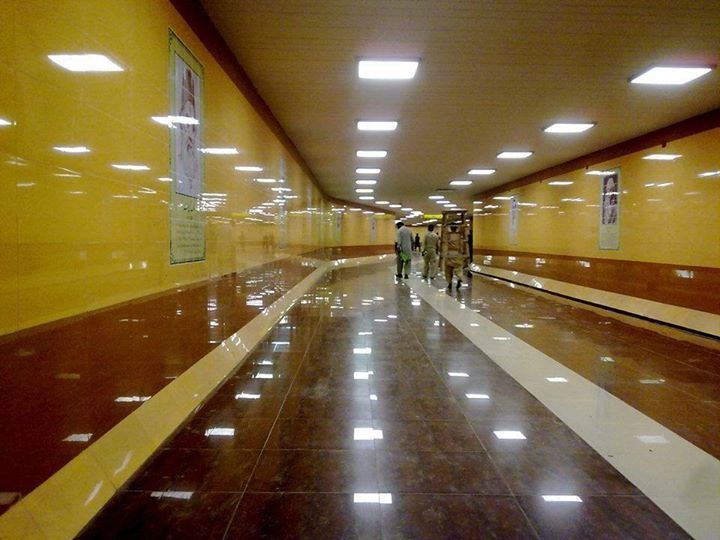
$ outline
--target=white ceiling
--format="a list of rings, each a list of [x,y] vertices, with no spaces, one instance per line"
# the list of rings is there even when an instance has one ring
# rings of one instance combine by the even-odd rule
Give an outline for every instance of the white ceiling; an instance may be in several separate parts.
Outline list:
[[[720,74],[716,71],[683,87],[655,87],[628,84],[628,78],[653,65],[717,64],[720,53],[720,2],[716,0],[518,0],[511,1],[339,0],[267,1],[202,0],[203,6],[274,113],[329,195],[355,201],[355,167],[378,164],[382,169],[376,191],[377,200],[386,199],[429,212],[437,209],[427,196],[474,167],[497,168],[496,175],[475,178],[474,185],[458,190],[450,199],[467,205],[472,194],[712,109],[720,107]],[[416,78],[410,81],[370,81],[357,78],[357,58],[422,58]],[[549,135],[541,129],[555,121],[595,121],[598,126],[580,135]],[[396,119],[400,125],[393,133],[357,132],[355,125],[357,119]],[[536,153],[525,161],[498,160],[494,156],[504,149],[530,149]],[[379,160],[355,158],[355,149],[388,149],[389,157]]]

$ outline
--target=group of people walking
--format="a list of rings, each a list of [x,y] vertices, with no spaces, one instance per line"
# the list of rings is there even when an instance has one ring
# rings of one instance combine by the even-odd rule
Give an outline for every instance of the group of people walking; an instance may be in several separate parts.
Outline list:
[[[444,264],[445,276],[448,283],[447,288],[451,290],[453,275],[456,279],[456,288],[460,289],[462,282],[462,272],[465,265],[467,253],[467,247],[456,225],[452,225],[449,231],[445,232],[446,238],[442,247],[444,252],[440,254],[440,237],[435,231],[435,225],[430,223],[421,245],[419,234],[416,234],[414,239],[410,230],[402,221],[396,224],[397,229],[395,247],[397,258],[397,268],[396,277],[408,279],[413,250],[421,250],[423,258],[423,270],[422,275],[423,279],[434,279],[437,271],[438,257],[442,256]]]

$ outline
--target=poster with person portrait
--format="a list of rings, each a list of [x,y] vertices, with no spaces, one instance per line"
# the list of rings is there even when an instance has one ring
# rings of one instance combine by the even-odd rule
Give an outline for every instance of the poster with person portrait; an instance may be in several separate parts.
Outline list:
[[[510,200],[510,220],[509,243],[512,245],[517,245],[518,241],[518,231],[519,209],[518,199],[517,196],[513,195]]]
[[[203,122],[203,67],[176,35],[170,31],[170,116],[176,120],[169,124],[170,140],[170,164],[172,183],[170,207],[170,252],[171,264],[201,261],[205,259],[205,217],[202,211],[202,194],[204,178],[204,165],[201,151]]]
[[[615,169],[609,174],[600,178],[601,186],[600,201],[599,248],[605,250],[615,250],[619,249],[619,227],[620,205],[620,169]]]

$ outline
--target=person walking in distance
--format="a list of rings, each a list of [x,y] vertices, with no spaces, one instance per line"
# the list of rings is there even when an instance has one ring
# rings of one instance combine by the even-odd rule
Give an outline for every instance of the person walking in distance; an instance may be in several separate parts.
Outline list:
[[[420,251],[421,247],[421,243],[420,238],[418,233],[416,233],[413,244],[413,251]]]
[[[436,273],[439,237],[434,231],[435,225],[431,223],[428,227],[428,231],[423,240],[422,253],[424,262],[422,278],[424,279],[434,279]]]
[[[403,270],[405,279],[409,279],[410,263],[412,256],[412,246],[413,242],[411,230],[402,222],[397,223],[398,229],[396,235],[396,243],[395,241],[397,256],[397,272],[396,277],[399,279],[403,277]]]
[[[445,275],[448,283],[447,288],[452,289],[452,278],[454,273],[457,279],[457,289],[460,289],[462,282],[462,269],[464,265],[467,245],[463,240],[458,230],[457,225],[451,225],[449,233],[447,233],[447,240],[444,244],[444,250],[443,257],[445,268]]]

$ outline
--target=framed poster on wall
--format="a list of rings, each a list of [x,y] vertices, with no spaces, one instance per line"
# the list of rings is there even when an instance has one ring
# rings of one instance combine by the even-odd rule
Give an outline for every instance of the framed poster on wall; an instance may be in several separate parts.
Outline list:
[[[171,264],[201,261],[205,259],[205,218],[202,209],[202,197],[204,178],[204,165],[202,152],[203,112],[203,67],[176,35],[171,30],[169,34],[170,86],[170,115],[168,119],[170,146],[170,167],[172,182],[170,209],[170,259]]]
[[[512,245],[517,245],[518,242],[517,237],[518,227],[519,211],[519,207],[518,200],[517,196],[513,195],[510,200],[510,222],[509,243]]]
[[[611,174],[601,177],[600,182],[599,248],[603,250],[619,250],[619,244],[620,191],[620,168],[612,170]]]

